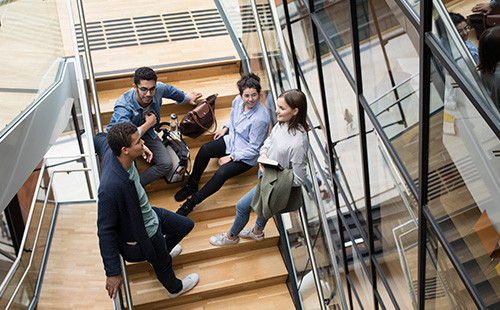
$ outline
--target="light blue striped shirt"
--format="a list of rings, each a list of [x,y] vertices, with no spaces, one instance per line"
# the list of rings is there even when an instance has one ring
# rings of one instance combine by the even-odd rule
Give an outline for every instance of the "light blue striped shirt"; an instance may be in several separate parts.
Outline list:
[[[244,102],[239,94],[233,101],[229,124],[225,125],[230,131],[223,137],[226,145],[226,154],[234,156],[234,161],[241,161],[252,166],[256,165],[260,149],[268,134],[270,119],[268,109],[259,101],[249,112],[244,112]]]

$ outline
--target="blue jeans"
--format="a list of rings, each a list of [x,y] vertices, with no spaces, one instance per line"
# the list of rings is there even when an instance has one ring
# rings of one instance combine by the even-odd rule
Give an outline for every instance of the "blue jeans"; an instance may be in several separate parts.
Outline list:
[[[229,231],[229,235],[232,237],[237,236],[249,221],[250,213],[252,211],[251,204],[257,186],[254,187],[240,199],[236,205],[236,216],[233,225]],[[265,227],[268,220],[263,217],[259,216],[256,221],[254,228],[257,230],[262,231]]]
[[[159,224],[157,232],[150,238],[155,249],[156,255],[156,260],[150,260],[149,262],[153,267],[158,279],[167,290],[171,293],[176,293],[182,290],[182,281],[176,278],[175,274],[172,267],[172,259],[170,255],[170,251],[193,229],[194,223],[191,219],[161,208],[152,207],[158,216]]]

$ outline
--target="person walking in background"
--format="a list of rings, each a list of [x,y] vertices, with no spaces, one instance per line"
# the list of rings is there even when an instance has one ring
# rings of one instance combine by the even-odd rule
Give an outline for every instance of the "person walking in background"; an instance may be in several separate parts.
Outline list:
[[[490,28],[484,31],[479,40],[479,63],[477,67],[481,77],[483,84],[488,91],[491,98],[497,109],[500,111],[500,26],[495,26],[497,27]]]
[[[202,95],[198,92],[193,92],[188,95],[172,86],[157,81],[157,75],[150,67],[142,67],[135,70],[133,88],[129,90],[117,99],[114,107],[114,111],[110,123],[106,128],[108,130],[115,124],[123,122],[130,122],[137,126],[140,134],[145,144],[151,151],[154,155],[151,162],[153,165],[140,174],[141,185],[144,186],[165,175],[173,169],[172,161],[168,152],[160,139],[154,130],[154,126],[160,122],[160,110],[162,103],[162,98],[166,98],[174,100],[178,103],[188,103],[192,105],[196,105],[195,100]]]
[[[346,108],[344,114],[344,119],[346,122],[346,127],[348,132],[352,131],[353,127],[353,121],[354,121],[352,113]]]
[[[198,283],[199,277],[195,272],[182,280],[177,279],[172,267],[172,258],[180,254],[182,247],[178,244],[195,226],[192,220],[164,209],[151,207],[146,193],[139,180],[139,176],[134,161],[138,157],[143,155],[148,162],[152,155],[148,148],[144,146],[137,127],[133,124],[126,122],[116,124],[110,128],[108,133],[97,134],[94,138],[95,148],[102,161],[102,173],[100,185],[98,191],[98,217],[97,222],[100,252],[102,257],[106,274],[106,288],[110,297],[114,299],[122,282],[120,261],[119,254],[126,260],[132,262],[147,260],[152,266],[158,279],[167,290],[169,297],[173,298],[192,289]]]
[[[218,191],[227,180],[244,172],[256,165],[260,149],[268,134],[270,118],[267,109],[259,100],[261,88],[260,79],[257,75],[250,73],[242,77],[237,83],[239,95],[233,100],[229,123],[216,133],[213,141],[203,144],[196,156],[192,172],[185,187],[179,190],[175,195],[176,201],[183,201],[191,195],[176,212],[176,213],[187,216],[195,206],[214,193]],[[218,162],[220,166],[210,180],[198,192],[198,183],[211,158],[219,158]]]
[[[461,14],[453,13],[449,13],[451,19],[457,30],[461,38],[464,42],[471,54],[476,64],[479,62],[479,59],[478,48],[468,39],[471,27],[467,24],[466,20]]]
[[[277,161],[283,169],[293,169],[293,181],[292,186],[299,189],[306,179],[308,140],[307,134],[309,127],[307,120],[307,110],[306,97],[300,90],[292,89],[281,94],[278,99],[276,113],[278,122],[273,128],[270,135],[266,140],[260,151],[260,158],[268,158]],[[250,238],[259,241],[264,239],[264,229],[267,222],[266,218],[262,216],[258,217],[253,228],[244,228],[248,222],[250,213],[252,209],[251,204],[253,197],[256,192],[257,186],[256,186],[242,197],[236,205],[236,216],[233,225],[228,233],[224,233],[210,237],[209,241],[212,245],[219,246],[235,244],[239,242],[239,237],[246,238]],[[263,165],[259,163],[260,175],[265,169]]]

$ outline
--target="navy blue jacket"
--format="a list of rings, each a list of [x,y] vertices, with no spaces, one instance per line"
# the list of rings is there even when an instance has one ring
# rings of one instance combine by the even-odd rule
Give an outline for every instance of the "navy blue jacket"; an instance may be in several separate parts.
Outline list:
[[[125,260],[130,261],[155,260],[156,256],[153,245],[147,234],[144,224],[137,192],[133,181],[129,179],[129,175],[110,148],[107,142],[106,133],[101,133],[94,136],[95,149],[101,157],[102,165],[102,171],[101,180],[98,192],[98,213],[97,224],[100,250],[107,277],[121,274],[119,254],[123,256]]]

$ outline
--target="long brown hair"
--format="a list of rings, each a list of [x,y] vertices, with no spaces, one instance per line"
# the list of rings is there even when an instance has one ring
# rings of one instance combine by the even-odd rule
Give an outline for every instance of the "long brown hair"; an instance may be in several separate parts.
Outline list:
[[[298,108],[298,113],[291,118],[288,125],[288,132],[294,134],[296,130],[303,132],[299,125],[307,132],[311,128],[307,122],[307,104],[306,97],[303,92],[297,89],[292,89],[282,93],[279,97],[284,99],[288,106],[292,109]]]
[[[498,63],[500,62],[500,26],[495,26],[497,27],[490,28],[483,32],[479,40],[479,46],[478,50],[479,58],[479,63],[477,67],[480,72],[484,74],[494,74]]]

